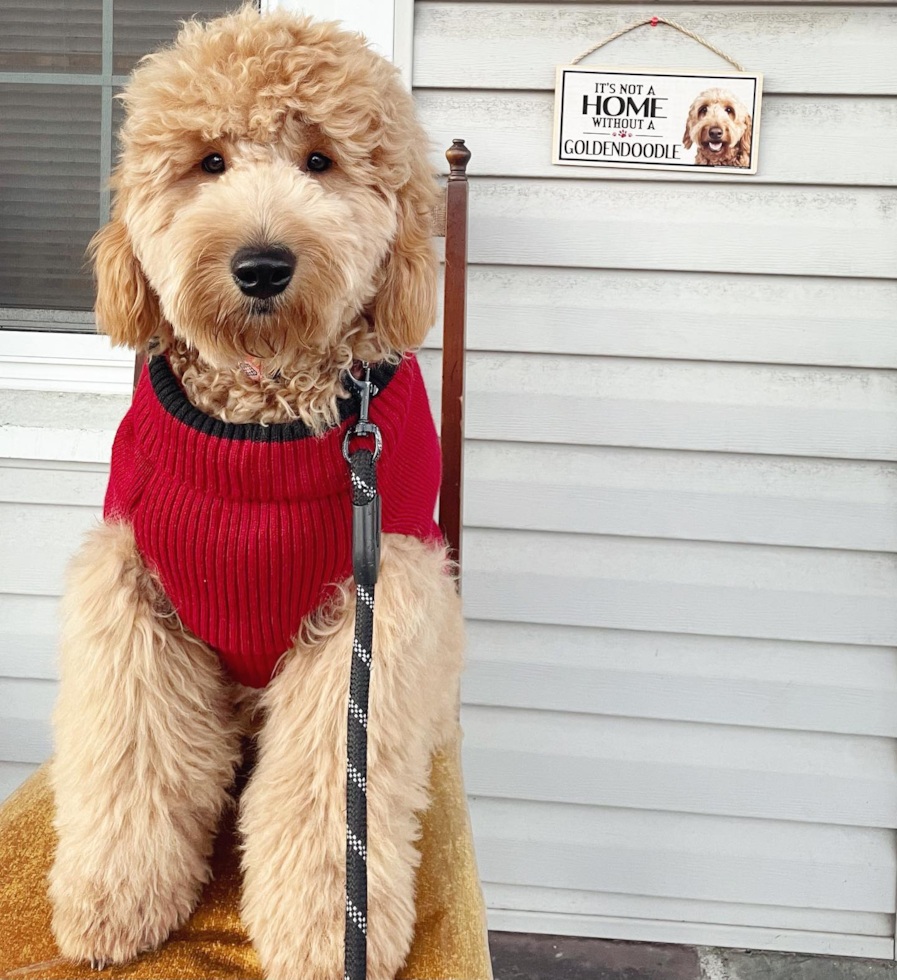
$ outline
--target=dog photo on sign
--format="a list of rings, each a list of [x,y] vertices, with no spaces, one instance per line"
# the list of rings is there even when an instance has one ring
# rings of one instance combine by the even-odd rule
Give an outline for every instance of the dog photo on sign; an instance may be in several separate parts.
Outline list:
[[[726,71],[714,75],[635,68],[598,68],[575,65],[558,67],[552,163],[563,165],[686,170],[714,168],[710,173],[756,174],[758,163],[758,143],[762,74]]]
[[[694,161],[696,165],[748,168],[751,162],[752,134],[752,115],[730,90],[719,88],[712,88],[701,92],[693,101],[688,113],[682,142],[686,149],[696,148]]]

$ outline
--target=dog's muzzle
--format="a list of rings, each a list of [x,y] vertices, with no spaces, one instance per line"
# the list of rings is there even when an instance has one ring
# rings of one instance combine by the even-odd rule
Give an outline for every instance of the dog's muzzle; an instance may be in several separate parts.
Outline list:
[[[723,148],[723,133],[721,128],[710,128],[708,135],[708,148],[713,152],[720,152]]]

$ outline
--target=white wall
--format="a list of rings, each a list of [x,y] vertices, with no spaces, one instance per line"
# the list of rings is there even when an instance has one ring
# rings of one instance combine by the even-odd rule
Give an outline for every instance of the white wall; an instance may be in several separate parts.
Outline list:
[[[465,684],[466,774],[492,928],[763,947],[893,957],[897,860],[897,427],[897,168],[897,19],[892,5],[674,4],[650,9],[608,4],[418,0],[415,15],[414,90],[443,169],[442,151],[453,137],[466,137],[472,151],[468,482],[465,593],[472,650]],[[616,29],[653,12],[682,22],[766,77],[760,172],[755,178],[551,166],[554,68]],[[638,30],[601,50],[602,64],[718,67],[713,54],[667,28]]]
[[[4,531],[0,537],[0,800],[51,753],[49,717],[55,697],[58,596],[62,593],[64,564],[85,530],[100,518],[114,430],[128,403],[134,356],[122,351],[111,351],[106,338],[0,331],[0,525]]]

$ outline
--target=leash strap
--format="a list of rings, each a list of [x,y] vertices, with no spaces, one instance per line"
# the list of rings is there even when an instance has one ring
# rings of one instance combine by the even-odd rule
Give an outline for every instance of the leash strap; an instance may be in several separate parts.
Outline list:
[[[349,464],[353,507],[353,572],[356,588],[355,632],[353,643],[347,716],[347,825],[346,848],[345,980],[366,980],[367,943],[367,734],[370,676],[371,676],[375,589],[379,569],[381,512],[376,466],[382,447],[379,429],[367,419],[370,399],[376,392],[371,384],[369,366],[365,363],[363,380],[350,379],[360,393],[359,421],[346,432],[342,451]],[[361,447],[351,451],[351,439],[371,435],[375,441],[375,450]]]

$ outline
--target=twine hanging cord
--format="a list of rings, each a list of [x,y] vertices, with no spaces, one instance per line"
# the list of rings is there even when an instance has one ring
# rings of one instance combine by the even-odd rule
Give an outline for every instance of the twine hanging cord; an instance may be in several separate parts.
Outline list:
[[[583,59],[595,51],[632,30],[648,25],[655,27],[661,23],[670,27],[693,39],[732,65],[736,70],[741,72],[745,70],[741,64],[702,37],[683,26],[666,18],[658,16],[653,16],[633,23],[613,33],[581,53],[570,62],[571,66],[577,64]]]

